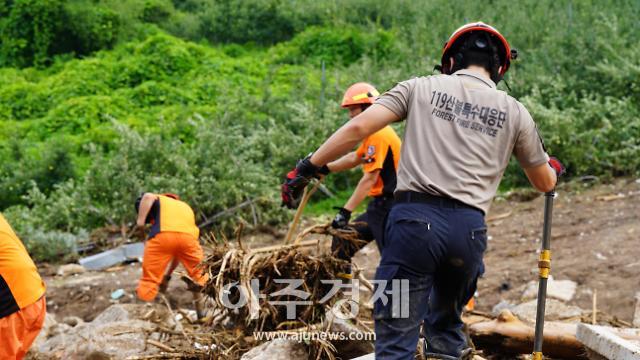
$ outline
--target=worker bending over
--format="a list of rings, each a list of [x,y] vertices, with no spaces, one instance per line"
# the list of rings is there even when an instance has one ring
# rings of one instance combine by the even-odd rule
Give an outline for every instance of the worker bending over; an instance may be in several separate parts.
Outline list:
[[[151,224],[151,226],[145,246],[142,267],[143,274],[137,289],[137,294],[140,299],[146,301],[152,301],[156,296],[159,290],[166,291],[172,273],[180,262],[183,265],[189,276],[197,286],[190,288],[194,296],[198,317],[202,318],[204,314],[203,303],[200,288],[204,285],[208,278],[200,266],[204,256],[203,251],[199,243],[199,229],[196,224],[194,212],[189,205],[179,199],[177,195],[168,193],[164,194],[144,193],[136,201],[135,207],[138,214],[136,226],[143,227],[147,224]]]

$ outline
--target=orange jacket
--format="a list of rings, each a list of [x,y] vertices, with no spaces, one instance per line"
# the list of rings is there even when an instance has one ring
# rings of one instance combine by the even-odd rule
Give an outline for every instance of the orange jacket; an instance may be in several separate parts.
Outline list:
[[[363,171],[368,173],[376,170],[380,170],[380,174],[374,185],[368,195],[374,197],[383,195],[392,196],[395,190],[397,181],[396,178],[400,156],[401,140],[391,126],[387,126],[364,139],[362,143],[356,151],[357,155],[364,160]]]
[[[38,273],[35,265],[23,244],[17,236],[4,217],[0,213],[0,318],[10,315],[34,303],[44,295],[45,291],[45,285]]]

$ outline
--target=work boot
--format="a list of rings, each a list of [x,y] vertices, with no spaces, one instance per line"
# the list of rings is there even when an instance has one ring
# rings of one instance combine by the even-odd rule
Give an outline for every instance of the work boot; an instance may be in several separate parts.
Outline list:
[[[182,275],[184,276],[181,276],[181,280],[185,282],[189,291],[194,292],[200,292],[202,291],[204,287],[203,286],[196,283],[190,278],[186,276]]]
[[[159,286],[159,292],[163,294],[165,294],[168,288],[168,285],[171,279],[171,275],[165,275],[160,285]]]
[[[423,348],[423,354],[426,360],[430,360],[434,359],[445,360],[469,360],[473,359],[474,354],[473,353],[473,349],[469,347],[470,348],[463,349],[459,357],[444,354],[431,352],[428,348],[426,339],[422,342]]]

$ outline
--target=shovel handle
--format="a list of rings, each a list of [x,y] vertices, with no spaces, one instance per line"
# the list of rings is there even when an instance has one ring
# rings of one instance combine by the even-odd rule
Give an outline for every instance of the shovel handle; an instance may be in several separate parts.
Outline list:
[[[551,257],[550,244],[553,208],[553,201],[556,195],[555,190],[545,193],[544,217],[542,247],[538,264],[539,272],[539,284],[537,300],[537,308],[535,332],[534,345],[533,353],[531,359],[534,360],[542,360],[542,350],[545,310],[548,278],[550,273]]]

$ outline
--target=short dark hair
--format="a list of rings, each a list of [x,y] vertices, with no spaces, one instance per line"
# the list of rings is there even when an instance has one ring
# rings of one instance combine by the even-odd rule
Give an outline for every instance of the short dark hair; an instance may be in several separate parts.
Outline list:
[[[500,46],[496,40],[490,35],[485,32],[471,32],[458,42],[460,45],[453,49],[452,54],[454,61],[452,72],[467,68],[472,65],[480,66],[486,69],[489,73],[492,80],[497,84],[501,79],[499,72],[499,68],[502,63],[500,56]]]

